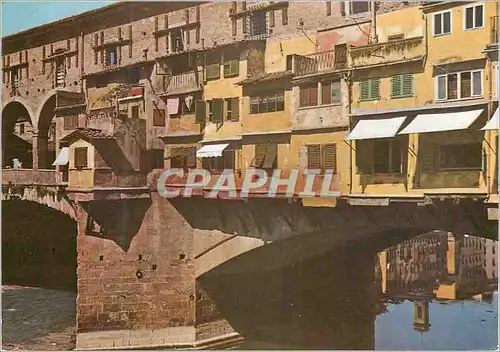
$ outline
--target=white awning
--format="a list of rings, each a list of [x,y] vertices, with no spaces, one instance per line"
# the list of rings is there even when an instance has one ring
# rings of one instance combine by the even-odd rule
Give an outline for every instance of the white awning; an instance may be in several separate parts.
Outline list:
[[[405,121],[406,117],[396,117],[396,118],[360,120],[348,136],[346,140],[358,140],[367,139],[386,138],[395,137],[399,129]]]
[[[410,122],[408,126],[402,130],[399,134],[407,134],[422,133],[437,132],[459,130],[463,130],[469,128],[477,119],[483,111],[483,109],[478,110],[466,111],[450,113],[428,114],[417,115],[414,120]]]
[[[499,128],[499,121],[500,117],[499,113],[499,109],[497,107],[497,109],[490,120],[487,123],[481,130],[498,130]]]
[[[56,159],[52,165],[67,165],[69,161],[69,149],[68,147],[64,147],[60,150],[59,154]]]
[[[211,145],[205,145],[200,148],[196,153],[197,158],[212,157],[221,157],[224,150],[229,144],[213,144]]]

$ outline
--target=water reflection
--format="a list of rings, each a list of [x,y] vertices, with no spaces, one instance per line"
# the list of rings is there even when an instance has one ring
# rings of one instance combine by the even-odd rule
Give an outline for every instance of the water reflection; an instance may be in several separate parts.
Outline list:
[[[457,349],[495,349],[498,341],[497,322],[497,242],[469,236],[456,236],[441,232],[434,232],[404,242],[377,253],[375,244],[371,249],[365,244],[354,247],[336,249],[322,256],[283,269],[217,277],[200,282],[221,314],[237,332],[246,337],[246,342],[238,349],[409,349],[418,350]]]

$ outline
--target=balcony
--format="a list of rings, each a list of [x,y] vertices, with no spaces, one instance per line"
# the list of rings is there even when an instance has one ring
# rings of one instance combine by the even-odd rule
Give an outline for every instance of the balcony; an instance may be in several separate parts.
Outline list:
[[[316,53],[306,56],[294,55],[292,61],[292,72],[297,76],[308,75],[344,69],[347,67],[347,59],[346,61],[347,47],[344,45],[335,46],[335,50]]]
[[[203,71],[196,70],[179,74],[173,75],[168,78],[168,84],[165,92],[169,95],[173,95],[186,93],[194,91],[201,90],[203,85]]]
[[[107,169],[94,169],[94,188],[125,188],[142,187],[146,185],[146,175],[137,172],[121,175],[115,173],[111,170]]]
[[[415,60],[422,59],[425,54],[425,48],[423,44],[423,37],[416,37],[414,38],[402,39],[381,43],[364,45],[359,47],[351,47],[349,51],[350,53],[351,64],[352,68],[357,68],[376,65],[396,63]]]
[[[2,184],[23,185],[32,185],[34,184],[51,186],[59,184],[56,180],[56,170],[43,170],[21,169],[2,169]]]

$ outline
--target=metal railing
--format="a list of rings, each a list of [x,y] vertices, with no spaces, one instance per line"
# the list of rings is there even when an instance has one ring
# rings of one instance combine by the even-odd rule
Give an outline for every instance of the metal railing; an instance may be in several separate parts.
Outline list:
[[[172,76],[169,83],[168,90],[169,93],[180,91],[188,89],[196,89],[200,87],[200,85],[203,81],[203,72],[196,70],[189,72],[178,74]]]

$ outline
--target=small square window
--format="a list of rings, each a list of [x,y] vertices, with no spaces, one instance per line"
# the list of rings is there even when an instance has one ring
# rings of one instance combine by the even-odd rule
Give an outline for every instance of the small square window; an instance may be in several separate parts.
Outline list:
[[[116,46],[110,46],[106,48],[106,65],[109,66],[117,65],[117,50]]]
[[[138,119],[139,117],[139,106],[136,105],[131,107],[131,117],[135,119]]]

